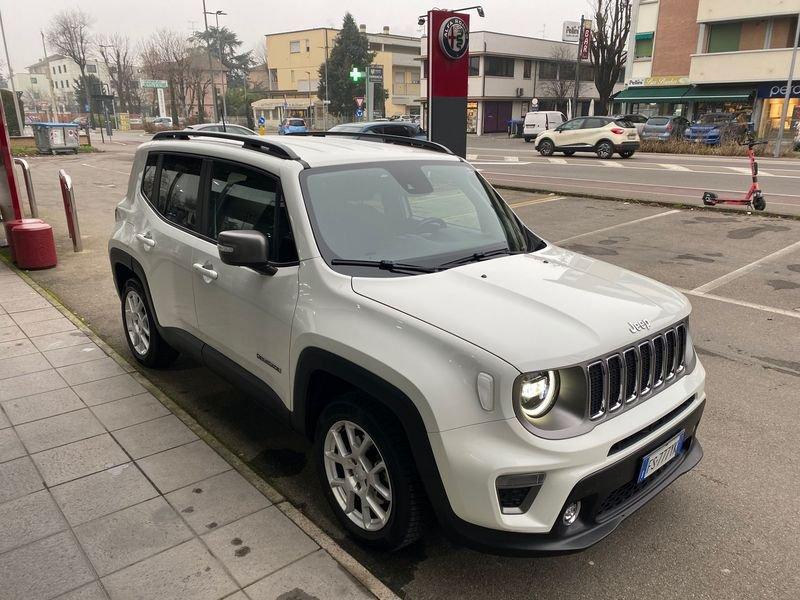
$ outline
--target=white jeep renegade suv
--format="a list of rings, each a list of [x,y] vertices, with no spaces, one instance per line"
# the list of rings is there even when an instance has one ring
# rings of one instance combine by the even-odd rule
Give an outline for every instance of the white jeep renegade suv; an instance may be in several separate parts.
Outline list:
[[[702,458],[696,431],[705,403],[704,372],[694,353],[687,320],[691,309],[683,295],[653,280],[549,244],[530,231],[474,168],[436,143],[374,135],[368,140],[339,135],[273,138],[185,131],[160,133],[137,150],[126,198],[118,205],[109,254],[131,352],[146,367],[163,367],[184,351],[289,418],[291,425],[314,441],[313,453],[324,495],[346,529],[363,543],[397,549],[421,536],[431,513],[454,540],[487,551],[520,554],[570,552],[593,545]]]

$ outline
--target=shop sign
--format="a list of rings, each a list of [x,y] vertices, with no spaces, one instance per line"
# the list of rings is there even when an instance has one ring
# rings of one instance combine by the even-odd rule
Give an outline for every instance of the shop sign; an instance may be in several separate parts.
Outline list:
[[[784,98],[786,95],[788,86],[786,82],[782,83],[761,84],[756,91],[759,98],[766,98],[770,99],[775,98]],[[795,98],[800,97],[800,81],[793,82],[790,98],[791,97]]]
[[[653,76],[655,77],[638,78],[629,80],[627,84],[628,87],[639,87],[648,86],[648,87],[689,85],[690,81],[688,77],[684,76]]]
[[[577,43],[580,38],[581,23],[578,21],[564,21],[562,27],[562,41],[565,42]]]

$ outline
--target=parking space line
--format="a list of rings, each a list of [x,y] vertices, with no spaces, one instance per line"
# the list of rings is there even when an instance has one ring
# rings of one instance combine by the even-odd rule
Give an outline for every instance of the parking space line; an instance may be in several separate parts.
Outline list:
[[[618,162],[611,160],[598,160],[596,164],[606,167],[620,168],[624,168],[622,164]]]
[[[705,293],[722,286],[754,270],[761,264],[767,261],[790,253],[797,249],[800,250],[800,240],[784,248],[763,257],[739,268],[729,273],[691,290],[696,293]]]
[[[753,309],[794,318],[800,319],[800,312],[797,312],[736,299],[696,291],[679,288],[675,288],[683,294],[704,298]]]
[[[655,163],[668,170],[677,171],[691,171],[689,168],[681,165],[673,164]]]
[[[549,157],[548,156],[547,161],[552,164],[559,164],[563,165],[565,164],[569,164],[567,160],[566,159]]]
[[[565,196],[552,196],[550,197],[538,198],[536,199],[514,203],[508,204],[513,208],[522,207],[537,204],[545,203],[565,199]]]
[[[618,224],[570,237],[559,240],[555,243],[560,244],[584,237],[612,230],[617,228],[642,222],[662,217],[681,212],[679,209],[673,209],[653,215]]]

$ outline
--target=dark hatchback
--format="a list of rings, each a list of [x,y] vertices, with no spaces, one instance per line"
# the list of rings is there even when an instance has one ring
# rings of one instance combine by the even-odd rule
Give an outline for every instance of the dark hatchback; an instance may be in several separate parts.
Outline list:
[[[674,115],[670,116],[655,116],[648,119],[644,126],[640,136],[641,140],[666,141],[673,139],[679,139],[683,136],[684,132],[690,123],[686,118],[679,116]]]

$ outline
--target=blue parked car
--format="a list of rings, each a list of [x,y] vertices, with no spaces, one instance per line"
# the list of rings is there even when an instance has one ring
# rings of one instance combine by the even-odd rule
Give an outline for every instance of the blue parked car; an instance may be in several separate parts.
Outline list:
[[[308,133],[308,129],[303,118],[285,118],[278,127],[278,134],[280,135],[303,134]]]
[[[716,145],[727,142],[740,142],[745,137],[750,119],[750,113],[745,111],[731,113],[721,112],[708,113],[702,116],[685,130],[684,139],[691,142],[702,143],[709,145]]]
[[[362,122],[342,124],[333,127],[328,131],[335,132],[370,133],[392,135],[427,140],[427,134],[422,130],[418,124],[410,122],[392,121],[375,121],[371,122]]]

